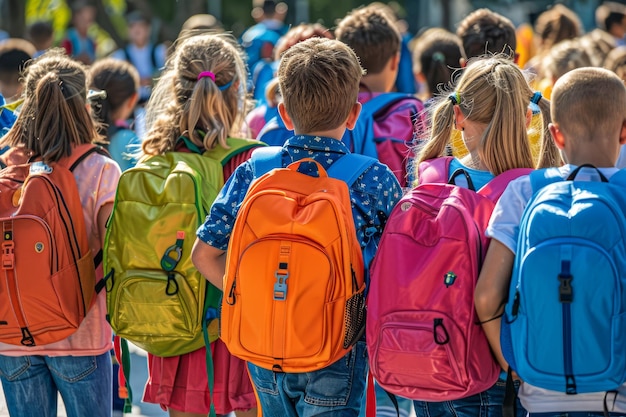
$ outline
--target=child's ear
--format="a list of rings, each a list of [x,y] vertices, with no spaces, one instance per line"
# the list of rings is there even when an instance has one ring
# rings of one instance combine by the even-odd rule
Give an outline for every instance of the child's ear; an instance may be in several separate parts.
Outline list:
[[[532,120],[532,110],[529,108],[527,108],[526,117],[526,127],[527,129],[530,127]]]
[[[465,116],[457,104],[456,106],[453,106],[454,118],[454,128],[460,131],[464,130],[464,122],[466,118]]]
[[[398,53],[391,57],[390,60],[390,69],[393,71],[395,71],[399,69],[399,65],[401,54],[400,56],[400,52],[398,52]]]
[[[554,142],[556,146],[559,150],[563,150],[565,146],[565,139],[558,125],[559,124],[551,123],[548,126],[550,132]]]
[[[127,104],[128,107],[127,108],[132,112],[134,109],[139,99],[139,94],[136,92],[129,97]]]
[[[278,103],[278,111],[280,116],[284,123],[286,128],[289,130],[294,130],[294,126],[292,121],[285,109],[284,103],[282,101]]]
[[[622,145],[626,144],[626,120],[624,121],[623,122],[622,127],[620,133],[620,144]]]
[[[346,121],[346,128],[352,130],[356,124],[357,120],[362,108],[361,103],[357,102],[353,104],[353,106]]]
[[[416,81],[422,84],[424,84],[427,82],[426,77],[423,72],[419,71],[421,72],[415,73],[414,72],[414,77]]]

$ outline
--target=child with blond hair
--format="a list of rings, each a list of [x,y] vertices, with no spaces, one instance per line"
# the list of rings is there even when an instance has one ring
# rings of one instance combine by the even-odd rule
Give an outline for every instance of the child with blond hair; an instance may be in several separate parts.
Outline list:
[[[481,189],[499,175],[517,168],[534,168],[535,166],[528,140],[527,128],[530,123],[531,113],[528,107],[532,100],[541,108],[545,126],[549,123],[549,102],[532,91],[522,72],[507,55],[471,59],[449,94],[441,97],[433,107],[432,123],[430,139],[420,153],[417,161],[418,181],[420,185],[435,182],[453,183],[476,191]],[[478,415],[502,416],[502,405],[505,397],[504,374],[487,390],[463,398],[437,402],[433,401],[414,401],[417,417],[453,415],[474,416]],[[458,130],[469,153],[462,158],[447,158],[446,170],[437,171],[438,179],[426,173],[427,165],[431,170],[445,155],[453,130]],[[542,164],[551,165],[556,162],[558,156],[548,140],[549,134],[545,131]],[[520,406],[518,416],[523,417],[523,410]],[[432,267],[438,266],[435,260]]]
[[[177,47],[170,66],[155,88],[151,97],[152,103],[148,111],[152,113],[153,122],[142,145],[144,154],[148,156],[161,155],[171,152],[203,153],[220,147],[228,149],[227,139],[241,130],[246,106],[245,87],[246,80],[245,67],[241,52],[233,40],[224,35],[199,34],[183,40]],[[145,389],[144,401],[159,404],[173,417],[206,416],[213,405],[217,414],[224,415],[234,411],[241,415],[256,415],[256,401],[244,362],[231,355],[219,338],[210,345],[185,354],[168,357],[149,356],[149,379]],[[224,178],[228,178],[238,165],[250,157],[250,151],[243,150],[233,156],[223,167]],[[206,365],[206,349],[211,349],[215,372],[215,387],[213,392],[209,392]]]

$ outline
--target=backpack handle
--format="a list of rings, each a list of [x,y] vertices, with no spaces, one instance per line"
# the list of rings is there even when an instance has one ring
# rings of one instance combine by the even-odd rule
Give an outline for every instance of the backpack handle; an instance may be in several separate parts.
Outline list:
[[[579,166],[573,171],[570,174],[566,179],[566,181],[573,181],[581,170],[581,169],[586,168],[591,168],[595,170],[598,174],[601,180],[601,182],[609,182],[605,175],[602,174],[598,168],[591,164],[583,164]]]
[[[460,169],[455,170],[452,174],[447,182],[447,184],[454,185],[456,185],[455,178],[461,175],[463,175],[464,176],[467,182],[468,189],[472,191],[476,191],[475,186],[470,176],[467,171],[461,168],[458,168]]]
[[[328,178],[328,173],[320,163],[311,158],[304,158],[299,160],[288,165],[286,168],[294,171],[298,171],[300,167],[303,163],[312,163],[317,167],[318,177],[323,178]]]

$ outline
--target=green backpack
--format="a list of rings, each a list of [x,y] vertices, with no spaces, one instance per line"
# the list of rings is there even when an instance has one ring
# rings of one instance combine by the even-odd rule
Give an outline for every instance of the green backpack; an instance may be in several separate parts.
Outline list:
[[[205,344],[202,328],[206,316],[212,320],[208,325],[209,343],[218,338],[217,313],[222,292],[207,282],[195,268],[190,257],[198,228],[203,222],[213,202],[224,183],[223,166],[235,155],[250,148],[264,145],[258,141],[228,138],[229,149],[218,147],[201,155],[197,153],[172,152],[162,155],[149,157],[123,173],[118,184],[113,211],[108,223],[104,247],[104,266],[106,289],[107,318],[116,335],[157,356],[166,357],[184,354],[198,349]]]

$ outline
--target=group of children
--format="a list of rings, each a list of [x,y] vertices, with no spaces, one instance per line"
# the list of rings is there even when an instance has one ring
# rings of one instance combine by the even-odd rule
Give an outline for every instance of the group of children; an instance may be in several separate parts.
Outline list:
[[[371,99],[394,92],[401,54],[402,37],[385,5],[375,4],[355,10],[339,22],[334,33],[318,26],[298,26],[286,33],[267,91],[274,91],[262,111],[250,112],[248,74],[242,49],[228,35],[191,32],[179,39],[147,103],[146,134],[142,141],[128,123],[148,76],[122,60],[104,59],[87,68],[56,49],[45,53],[27,66],[21,94],[6,93],[0,78],[0,93],[23,100],[13,127],[0,141],[50,165],[68,156],[83,143],[104,143],[113,159],[92,153],[73,171],[83,207],[90,247],[94,255],[102,248],[120,174],[141,158],[173,152],[198,152],[226,146],[226,138],[247,136],[247,126],[254,127],[261,141],[264,124],[277,116],[286,132],[281,161],[283,167],[306,158],[327,169],[356,146],[348,131],[357,130],[359,116]],[[578,68],[559,73],[559,41],[579,37],[578,29],[557,28],[571,13],[558,6],[546,13],[561,14],[552,24],[539,19],[546,35],[543,46],[550,61],[532,60],[528,66],[551,80],[549,94],[538,93],[516,62],[515,28],[507,18],[483,8],[467,16],[455,35],[442,29],[429,29],[415,41],[413,62],[416,80],[422,84],[421,101],[408,93],[374,113],[375,150],[380,162],[369,166],[348,189],[357,238],[363,251],[371,240],[379,242],[394,207],[408,189],[421,184],[418,167],[422,162],[453,155],[448,174],[465,171],[465,179],[456,183],[478,190],[498,175],[512,169],[558,167],[563,180],[578,167],[590,163],[608,178],[615,173],[621,145],[626,144],[626,92],[617,63],[610,70],[592,67],[590,60],[581,60]],[[213,405],[217,414],[256,415],[258,407],[265,416],[364,416],[368,359],[365,338],[359,339],[342,359],[310,373],[277,372],[234,357],[220,338],[210,345],[216,374],[213,392],[207,389],[206,348],[168,358],[149,355],[149,377],[142,400],[159,404],[173,416],[207,416]],[[111,417],[113,379],[110,356],[112,334],[102,292],[76,332],[61,342],[33,347],[0,343],[0,378],[11,416],[56,416],[58,392],[63,397],[68,417]],[[533,194],[528,176],[512,181],[497,203],[485,234],[492,239],[480,270],[475,293],[475,310],[503,374],[489,390],[467,397],[444,402],[400,400],[389,416],[407,412],[412,406],[417,416],[502,416],[507,364],[500,345],[501,318],[508,296],[523,211]],[[198,271],[215,287],[222,289],[230,237],[240,208],[255,177],[250,149],[238,154],[223,167],[225,183],[197,235],[191,256]],[[608,403],[604,392],[569,395],[519,382],[518,416],[626,416],[622,385]],[[609,62],[621,62],[616,52]],[[17,57],[20,66],[29,59]],[[0,76],[4,54],[0,51]]]

